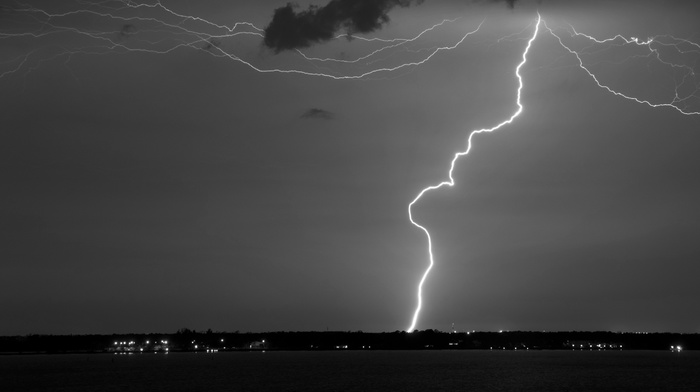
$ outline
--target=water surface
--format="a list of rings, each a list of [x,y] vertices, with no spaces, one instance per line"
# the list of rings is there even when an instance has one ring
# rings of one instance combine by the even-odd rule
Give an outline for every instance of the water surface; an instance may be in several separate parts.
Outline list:
[[[120,355],[96,354],[74,355],[30,355],[0,356],[0,390],[7,391],[224,391],[497,391],[700,391],[700,353],[688,352],[681,353],[638,351],[604,352],[558,351],[357,351],[297,352],[273,352],[186,353]]]

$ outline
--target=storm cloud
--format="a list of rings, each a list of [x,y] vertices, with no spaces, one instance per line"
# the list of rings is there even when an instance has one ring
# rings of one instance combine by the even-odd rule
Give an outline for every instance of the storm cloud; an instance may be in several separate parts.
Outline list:
[[[299,10],[297,5],[290,3],[275,10],[271,22],[265,29],[264,45],[278,53],[285,50],[304,48],[333,39],[340,30],[344,29],[348,34],[372,32],[380,28],[389,21],[388,11],[397,6],[408,7],[415,1],[418,5],[425,0],[332,0],[324,6],[311,6],[305,10]],[[489,0],[495,2],[505,2],[509,8],[513,8],[517,0]]]
[[[265,29],[264,45],[278,53],[282,51],[308,47],[314,44],[327,41],[333,38],[339,30],[344,29],[350,34],[357,33],[367,33],[379,29],[389,21],[388,11],[397,6],[408,7],[414,0],[336,0],[332,0],[326,5],[321,7],[311,6],[306,10],[297,11],[297,6],[291,3],[276,9],[271,22]],[[418,4],[424,0],[415,0]]]

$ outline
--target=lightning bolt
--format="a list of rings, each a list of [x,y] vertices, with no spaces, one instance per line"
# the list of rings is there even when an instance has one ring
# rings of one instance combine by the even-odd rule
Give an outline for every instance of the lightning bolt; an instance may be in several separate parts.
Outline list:
[[[636,37],[627,38],[620,35],[604,39],[598,39],[584,33],[580,33],[571,25],[571,37],[583,37],[591,41],[596,44],[610,44],[616,41],[621,42],[622,45],[634,45],[646,48],[649,53],[644,57],[653,57],[659,62],[671,68],[680,69],[685,72],[681,82],[676,85],[674,97],[668,102],[653,103],[649,100],[631,96],[616,90],[601,81],[584,63],[581,52],[573,49],[565,44],[560,36],[553,31],[545,22],[544,25],[551,35],[555,37],[561,46],[565,49],[577,59],[578,65],[599,87],[619,97],[655,108],[665,107],[674,109],[684,115],[700,115],[700,110],[689,110],[685,107],[678,106],[692,100],[700,98],[700,88],[696,82],[694,91],[682,97],[679,92],[679,88],[690,80],[695,78],[695,72],[693,68],[687,65],[677,64],[663,59],[658,49],[653,48],[653,44],[657,43],[663,46],[672,46],[679,50],[677,44],[665,44],[653,38],[642,40]],[[694,46],[700,49],[700,45],[687,40],[669,37],[677,42]]]
[[[353,60],[347,60],[332,58],[319,58],[309,57],[299,50],[296,51],[307,60],[313,61],[328,62],[350,63],[351,64],[365,60],[381,52],[391,49],[413,42],[417,40],[427,33],[447,23],[453,23],[461,18],[457,18],[455,19],[446,19],[424,30],[414,37],[409,39],[400,38],[398,39],[384,39],[380,41],[392,44],[388,45],[375,50],[366,55],[357,58]],[[364,41],[371,42],[376,39],[363,38]],[[338,39],[342,37],[347,37],[344,35],[340,35],[334,38]]]
[[[469,153],[472,147],[472,138],[475,134],[492,132],[512,123],[522,113],[521,92],[524,85],[520,71],[527,61],[527,55],[540,30],[540,24],[550,33],[565,50],[576,58],[579,67],[601,88],[619,97],[655,108],[671,108],[684,115],[700,115],[700,111],[687,109],[693,99],[700,99],[700,86],[696,81],[694,90],[682,96],[679,92],[680,87],[695,79],[696,73],[691,66],[676,63],[664,59],[659,50],[653,47],[654,44],[673,47],[680,53],[699,53],[700,45],[691,41],[670,36],[665,36],[673,42],[664,44],[654,37],[643,41],[636,37],[627,38],[620,35],[604,39],[598,39],[586,34],[576,31],[574,27],[569,25],[571,37],[584,37],[594,44],[603,45],[612,45],[618,42],[622,45],[634,45],[646,48],[649,52],[643,57],[653,57],[660,63],[672,69],[679,69],[684,73],[681,82],[676,84],[674,97],[668,102],[655,103],[648,100],[628,95],[605,84],[587,67],[582,57],[584,51],[578,51],[565,44],[562,38],[551,28],[546,23],[538,12],[534,33],[528,42],[522,56],[522,60],[515,69],[515,75],[518,80],[518,86],[516,98],[517,109],[511,117],[491,128],[480,129],[471,131],[468,136],[466,149],[453,155],[448,173],[448,180],[424,188],[418,194],[408,205],[408,216],[411,223],[425,234],[428,247],[428,266],[422,275],[417,287],[417,304],[407,332],[415,330],[422,307],[422,295],[423,287],[428,276],[435,264],[433,252],[432,238],[428,229],[414,220],[412,210],[425,194],[447,186],[451,187],[455,184],[453,173],[457,160],[461,157]],[[516,33],[500,38],[497,42],[509,39],[521,33]],[[680,49],[682,43],[692,48],[684,51]]]
[[[513,122],[523,111],[523,106],[521,102],[521,93],[523,86],[523,80],[520,71],[527,61],[527,55],[532,45],[538,34],[541,21],[541,17],[538,12],[538,17],[532,37],[528,40],[527,45],[522,55],[522,60],[515,69],[515,75],[518,80],[517,96],[516,103],[518,108],[511,116],[494,127],[474,130],[468,134],[467,141],[467,146],[465,150],[455,154],[451,162],[448,174],[448,180],[427,187],[420,191],[419,193],[408,206],[408,214],[410,222],[425,233],[428,244],[428,254],[429,264],[422,276],[419,282],[417,292],[417,306],[414,312],[410,325],[406,331],[413,331],[417,323],[422,307],[422,292],[423,286],[428,276],[434,265],[434,256],[432,250],[432,239],[429,230],[418,223],[413,219],[412,210],[414,205],[427,193],[447,186],[451,187],[455,184],[453,173],[456,163],[459,158],[468,154],[472,147],[472,137],[477,134],[493,132]]]
[[[405,47],[417,41],[425,35],[459,19],[446,19],[427,28],[411,38],[381,38],[351,37],[363,43],[379,42],[382,46],[352,60],[308,56],[299,50],[295,53],[307,64],[316,67],[316,71],[293,68],[267,68],[257,65],[222,47],[216,41],[234,38],[241,39],[248,37],[255,39],[264,37],[264,31],[250,22],[237,22],[231,25],[218,24],[197,16],[183,14],[165,6],[158,0],[153,3],[138,3],[132,0],[108,0],[97,2],[75,0],[85,8],[55,13],[19,3],[18,7],[0,6],[0,13],[6,10],[21,16],[17,21],[0,27],[0,40],[40,40],[64,34],[70,34],[88,40],[89,44],[67,48],[62,45],[50,45],[58,51],[48,55],[36,48],[0,61],[0,80],[26,69],[25,76],[43,64],[65,56],[64,66],[68,69],[68,63],[74,55],[104,55],[111,52],[123,53],[132,52],[164,55],[180,49],[197,50],[218,58],[231,60],[259,73],[295,74],[339,80],[360,80],[379,75],[392,74],[402,69],[418,67],[426,63],[439,53],[457,48],[470,36],[479,32],[484,22],[462,35],[453,44],[410,51]],[[684,115],[700,115],[700,84],[693,66],[670,60],[662,54],[661,48],[669,48],[682,55],[700,55],[700,44],[671,36],[658,36],[644,40],[617,36],[601,39],[579,32],[570,24],[564,35],[548,26],[538,11],[536,20],[520,32],[500,38],[496,43],[515,40],[534,25],[534,30],[522,54],[522,59],[515,69],[515,76],[518,81],[515,101],[517,109],[510,117],[491,128],[472,130],[467,137],[465,150],[456,153],[451,160],[446,180],[422,189],[408,205],[408,216],[411,223],[423,232],[427,240],[428,264],[419,281],[417,288],[417,302],[408,331],[415,330],[423,304],[422,297],[424,285],[435,263],[430,232],[413,218],[413,207],[428,193],[455,184],[453,173],[457,160],[471,152],[473,135],[492,132],[512,123],[523,111],[521,96],[523,85],[522,70],[532,45],[544,29],[564,48],[564,56],[573,56],[579,68],[600,88],[621,98],[654,108],[670,108]],[[602,81],[585,61],[588,49],[597,46],[607,49],[623,46],[635,46],[646,50],[646,54],[631,56],[624,61],[642,57],[654,60],[682,76],[675,80],[674,95],[666,101],[657,102],[620,91]],[[317,63],[370,65],[386,59],[377,59],[377,55],[400,48],[422,55],[415,60],[387,66],[380,66],[352,74],[343,74],[318,71]],[[71,18],[81,16],[127,24],[137,23],[147,27],[134,32],[127,30],[95,30],[70,25]],[[590,44],[582,50],[577,50],[567,42],[566,34],[571,39],[587,40]],[[337,35],[335,39],[348,38],[348,35]],[[34,26],[34,30],[26,31],[27,26]],[[24,29],[17,33],[13,28]]]
[[[53,13],[26,5],[11,11],[26,15],[32,20],[40,25],[36,32],[9,33],[0,31],[0,39],[39,38],[62,33],[70,33],[95,40],[102,45],[66,50],[50,57],[49,61],[58,57],[79,54],[103,54],[110,51],[141,52],[155,54],[166,54],[182,48],[188,48],[203,51],[215,56],[225,58],[242,64],[259,73],[297,74],[307,76],[328,78],[336,80],[355,80],[364,79],[378,74],[391,73],[407,68],[420,66],[426,63],[439,53],[457,48],[470,36],[478,32],[485,21],[479,24],[477,28],[464,34],[456,43],[432,48],[420,59],[391,66],[379,67],[355,74],[335,75],[331,73],[311,71],[294,68],[265,68],[254,64],[212,43],[216,39],[225,39],[240,36],[251,36],[264,37],[263,30],[249,22],[237,22],[232,26],[220,25],[199,17],[179,13],[163,5],[158,0],[153,4],[136,3],[129,0],[115,0],[122,4],[122,7],[106,7],[109,2],[93,3],[82,3],[99,9],[80,9],[59,13]],[[139,33],[163,33],[176,43],[161,49],[149,47],[134,47],[109,36],[120,33],[115,31],[92,31],[58,24],[60,20],[78,15],[83,15],[129,23],[154,23],[159,29],[144,30]],[[311,58],[298,51],[299,55],[308,62],[322,62],[355,63],[369,58],[379,53],[416,41],[426,34],[448,23],[454,22],[458,18],[444,20],[422,31],[413,38],[380,39],[368,38],[359,38],[364,42],[382,42],[386,45],[366,55],[354,60],[346,60],[326,58]],[[168,17],[177,19],[177,23],[170,23],[161,18],[135,15],[124,16],[117,13],[123,10],[162,10]],[[15,60],[16,67],[1,73],[0,77],[17,72],[28,63],[31,53]],[[216,34],[185,27],[186,22],[193,23],[202,23],[205,27],[219,31]],[[163,45],[162,40],[156,41],[141,41],[150,46]],[[239,29],[248,27],[251,31]]]

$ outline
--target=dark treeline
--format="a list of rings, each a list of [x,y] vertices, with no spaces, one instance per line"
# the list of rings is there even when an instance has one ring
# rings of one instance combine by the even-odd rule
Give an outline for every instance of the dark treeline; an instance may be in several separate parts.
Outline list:
[[[255,333],[201,331],[182,329],[174,333],[91,335],[36,335],[0,337],[0,353],[53,353],[106,352],[201,351],[212,350],[223,351],[246,350],[334,350],[339,349],[358,350],[362,349],[381,350],[426,349],[527,350],[666,350],[680,346],[684,350],[700,350],[700,334],[656,333],[576,332],[529,332],[517,331],[495,332],[450,333],[433,330],[416,331],[409,333],[400,331],[379,333],[351,332],[277,332]]]

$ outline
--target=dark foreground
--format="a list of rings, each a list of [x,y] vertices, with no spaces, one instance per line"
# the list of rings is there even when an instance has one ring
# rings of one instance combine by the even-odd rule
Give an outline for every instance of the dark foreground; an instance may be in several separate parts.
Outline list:
[[[117,353],[188,352],[266,350],[419,350],[427,349],[444,350],[611,350],[664,350],[679,349],[683,351],[700,349],[700,334],[652,333],[576,332],[477,332],[451,333],[428,330],[409,333],[399,331],[383,333],[341,332],[279,332],[257,333],[196,332],[185,328],[173,334],[60,335],[37,335],[0,337],[0,354],[57,353]]]
[[[158,353],[123,355],[78,354],[74,355],[22,355],[0,356],[0,376],[3,391],[39,391],[56,390],[81,391],[313,391],[559,391],[700,391],[700,352],[640,351],[502,351],[413,350],[399,351],[383,351],[273,351],[200,353]]]

